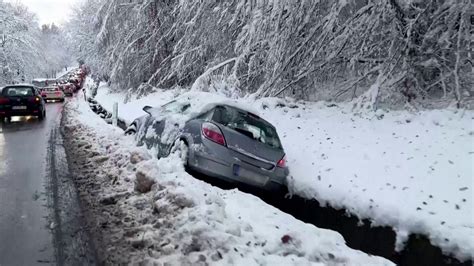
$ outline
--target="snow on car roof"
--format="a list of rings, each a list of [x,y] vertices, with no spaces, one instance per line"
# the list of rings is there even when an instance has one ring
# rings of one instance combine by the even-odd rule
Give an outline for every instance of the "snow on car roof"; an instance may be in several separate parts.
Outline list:
[[[52,81],[56,81],[56,79],[52,78],[38,78],[31,80],[34,82],[39,82]]]
[[[219,105],[226,105],[232,107],[258,115],[260,111],[258,111],[251,106],[235,100],[230,99],[224,96],[213,93],[196,91],[190,91],[182,94],[175,98],[174,100],[180,102],[189,102],[191,105],[191,113],[202,113],[207,111]]]
[[[33,84],[23,83],[19,84],[15,84],[3,86],[6,87],[35,87]]]

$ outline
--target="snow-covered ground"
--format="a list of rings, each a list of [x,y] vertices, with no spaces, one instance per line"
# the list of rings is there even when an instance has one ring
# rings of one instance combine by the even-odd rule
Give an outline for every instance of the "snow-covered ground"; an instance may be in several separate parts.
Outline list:
[[[336,208],[345,208],[361,218],[370,218],[374,224],[393,226],[397,231],[399,249],[410,232],[428,235],[433,243],[462,260],[472,258],[474,251],[473,169],[474,165],[474,112],[462,110],[436,110],[412,112],[404,111],[379,111],[375,113],[354,114],[349,104],[333,105],[266,98],[257,100],[248,98],[236,100],[242,105],[258,111],[260,115],[276,126],[286,152],[291,174],[289,178],[290,191],[305,198],[315,198]],[[145,113],[141,110],[144,105],[159,106],[182,94],[187,95],[184,91],[159,91],[146,97],[125,103],[123,94],[109,94],[106,86],[100,86],[96,99],[109,110],[114,102],[119,102],[119,116],[129,122]],[[219,95],[193,92],[187,94],[192,98],[201,98],[206,101],[220,101],[224,97]]]
[[[138,220],[133,230],[140,233],[127,236],[133,242],[135,236],[137,241],[150,244],[150,249],[146,258],[130,258],[131,263],[139,263],[135,259],[146,260],[150,265],[154,262],[172,265],[321,265],[329,264],[340,265],[391,265],[389,261],[347,248],[341,235],[333,231],[320,229],[300,221],[266,204],[257,197],[235,190],[225,191],[193,178],[185,172],[176,154],[161,160],[152,157],[144,147],[134,147],[133,137],[125,136],[122,131],[107,124],[90,110],[87,103],[78,97],[67,104],[68,116],[65,126],[80,134],[76,139],[80,148],[84,140],[91,145],[86,150],[98,150],[95,161],[103,163],[100,168],[107,169],[108,174],[118,176],[118,180],[113,182],[116,191],[131,193],[130,197],[118,203],[125,213],[129,213]],[[135,177],[140,174],[151,178],[156,182],[148,198],[144,199],[142,194],[133,192]],[[154,224],[143,224],[140,217],[152,212],[150,208],[154,208],[159,222]],[[147,208],[134,208],[144,202],[153,203]],[[105,197],[115,195],[101,195]]]

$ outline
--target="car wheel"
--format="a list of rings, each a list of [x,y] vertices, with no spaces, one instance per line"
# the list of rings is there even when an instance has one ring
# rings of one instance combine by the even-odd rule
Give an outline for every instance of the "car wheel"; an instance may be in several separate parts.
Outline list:
[[[125,135],[129,136],[134,135],[136,134],[135,130],[131,129],[126,131],[125,130]]]
[[[184,167],[186,167],[188,166],[189,154],[189,147],[187,143],[185,141],[181,140],[177,139],[179,140],[176,140],[171,149],[170,154],[175,153],[177,153]]]
[[[38,115],[38,120],[40,121],[44,120],[45,116],[45,111],[44,111],[39,114],[41,115]]]
[[[125,131],[125,135],[132,135],[136,134],[136,126],[137,125],[133,124],[132,125],[128,127]]]

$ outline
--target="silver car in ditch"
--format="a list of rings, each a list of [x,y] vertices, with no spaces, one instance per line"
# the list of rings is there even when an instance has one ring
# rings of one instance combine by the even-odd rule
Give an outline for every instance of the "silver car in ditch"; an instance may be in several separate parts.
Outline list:
[[[289,171],[286,165],[286,157],[275,127],[256,114],[228,104],[214,104],[190,116],[191,102],[173,101],[158,108],[146,106],[142,109],[148,114],[134,120],[126,130],[125,134],[134,134],[139,145],[146,145],[148,149],[156,150],[158,158],[165,157],[175,150],[180,150],[183,162],[188,169],[208,176],[246,184],[271,191],[285,191],[287,186],[287,176]]]

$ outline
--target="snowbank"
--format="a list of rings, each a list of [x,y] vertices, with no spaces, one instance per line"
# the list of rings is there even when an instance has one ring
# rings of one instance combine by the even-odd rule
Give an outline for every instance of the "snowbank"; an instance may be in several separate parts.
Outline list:
[[[471,258],[474,254],[473,172],[474,160],[474,111],[435,110],[410,113],[403,111],[380,112],[361,116],[357,116],[351,113],[348,107],[327,107],[323,104],[313,104],[307,103],[295,109],[284,108],[270,108],[262,112],[263,116],[273,123],[278,130],[287,153],[291,175],[290,181],[294,193],[307,198],[316,198],[334,207],[343,207],[363,218],[371,218],[375,224],[392,226],[398,231],[399,249],[410,233],[421,233],[427,235],[434,245],[441,247],[443,251],[452,253],[461,260]]]
[[[168,263],[175,265],[207,264],[212,265],[322,265],[327,264],[374,265],[391,265],[389,261],[353,250],[346,246],[342,237],[336,232],[320,229],[300,221],[266,204],[258,198],[235,190],[225,191],[198,180],[187,174],[179,162],[177,153],[168,158],[158,160],[148,155],[148,151],[142,147],[133,147],[133,137],[124,136],[122,131],[107,124],[90,111],[87,103],[77,98],[67,105],[69,116],[67,126],[83,131],[81,140],[91,143],[104,153],[96,156],[108,173],[118,176],[117,186],[123,186],[123,191],[134,192],[127,199],[118,203],[124,211],[139,219],[153,210],[157,217],[157,222],[153,224],[144,224],[135,229],[139,234],[127,235],[132,243],[139,240],[141,245],[149,247],[148,258],[130,258],[132,263],[137,263],[145,259],[149,263]],[[133,191],[133,182],[137,173],[153,178],[156,183],[146,199],[140,194]],[[148,208],[131,208],[140,202],[152,202]],[[114,195],[102,195],[108,197]]]
[[[289,179],[290,189],[296,194],[306,198],[315,198],[334,207],[345,208],[362,218],[371,218],[375,224],[392,226],[398,231],[399,249],[409,233],[423,233],[430,237],[432,243],[462,260],[474,257],[473,167],[474,163],[474,112],[459,110],[436,110],[411,113],[407,111],[381,111],[359,115],[354,114],[349,105],[333,105],[268,98],[257,100],[248,98],[237,101],[244,106],[257,109],[262,116],[276,126],[287,154],[291,175]],[[124,95],[108,93],[107,89],[100,89],[96,99],[107,108],[111,108],[113,101],[120,102],[119,112],[121,117],[129,121],[143,115],[142,107],[146,105],[159,106],[171,100],[178,95],[187,95],[182,91],[160,91],[141,99],[133,99],[128,103],[123,103]],[[201,97],[208,101],[219,100],[221,96],[189,91],[195,97]]]

